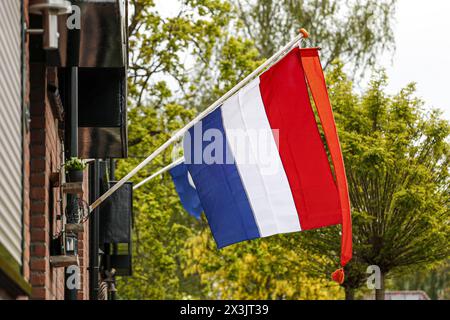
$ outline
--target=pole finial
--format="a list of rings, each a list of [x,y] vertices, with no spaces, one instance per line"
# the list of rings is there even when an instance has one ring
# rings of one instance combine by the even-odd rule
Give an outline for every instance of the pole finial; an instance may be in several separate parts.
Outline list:
[[[306,29],[302,28],[300,28],[299,31],[300,35],[301,33],[304,39],[308,39],[310,35],[308,31]]]

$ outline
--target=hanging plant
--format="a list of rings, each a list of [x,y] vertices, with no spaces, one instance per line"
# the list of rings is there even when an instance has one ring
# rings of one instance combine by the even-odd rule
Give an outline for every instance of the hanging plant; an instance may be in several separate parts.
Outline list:
[[[83,172],[87,165],[86,162],[78,158],[74,157],[73,157],[66,161],[64,165],[67,176],[68,182],[82,182],[83,180]]]

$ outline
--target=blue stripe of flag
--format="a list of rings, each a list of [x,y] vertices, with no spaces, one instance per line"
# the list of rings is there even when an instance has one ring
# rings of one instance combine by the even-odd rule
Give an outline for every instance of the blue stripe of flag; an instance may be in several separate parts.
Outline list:
[[[227,164],[205,164],[203,160],[201,164],[196,164],[194,160],[195,141],[202,140],[201,150],[205,150],[208,145],[215,141],[204,141],[199,137],[195,137],[195,134],[201,133],[203,137],[205,131],[209,129],[217,129],[226,139],[226,134],[223,123],[221,109],[220,107],[203,119],[202,124],[199,123],[189,130],[191,145],[187,143],[188,139],[185,139],[184,144],[185,159],[191,159],[186,164],[194,182],[202,205],[213,235],[219,248],[247,240],[250,240],[261,237],[256,223],[252,209],[236,165],[228,162]],[[222,153],[224,155],[223,159],[231,159],[232,155],[231,151],[227,142],[222,144],[223,148]]]
[[[197,219],[200,219],[203,209],[197,192],[195,188],[189,183],[188,172],[186,165],[183,162],[169,171],[175,185],[176,190],[180,198],[182,204],[186,211],[191,215]]]

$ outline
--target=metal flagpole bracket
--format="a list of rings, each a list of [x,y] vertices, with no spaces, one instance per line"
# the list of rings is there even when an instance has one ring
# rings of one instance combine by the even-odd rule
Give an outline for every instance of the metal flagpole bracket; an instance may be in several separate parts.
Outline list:
[[[26,29],[26,32],[29,34],[42,34],[44,33],[44,29]]]
[[[133,187],[133,190],[135,190],[139,188],[143,185],[147,183],[155,178],[160,175],[172,169],[178,165],[184,162],[184,158],[179,158],[172,163],[143,180]]]

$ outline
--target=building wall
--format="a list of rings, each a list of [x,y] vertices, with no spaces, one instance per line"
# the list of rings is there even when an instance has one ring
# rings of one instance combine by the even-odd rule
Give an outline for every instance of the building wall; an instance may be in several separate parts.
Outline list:
[[[6,242],[11,242],[0,235],[0,299],[15,298],[26,293],[30,288],[28,283],[29,275],[29,234],[28,230],[29,219],[25,213],[29,210],[28,191],[28,172],[29,136],[26,129],[26,121],[24,121],[24,115],[28,101],[28,71],[27,67],[28,55],[27,44],[22,45],[22,21],[28,24],[28,0],[23,0],[23,17],[21,0],[1,0],[0,5],[0,108],[1,119],[0,138],[2,142],[0,161],[4,170],[0,170],[0,177],[3,182],[0,188],[0,226],[6,229],[6,233],[15,234],[15,244],[12,246]],[[14,217],[14,225],[11,225],[11,217]]]
[[[33,288],[31,299],[64,299],[64,268],[53,268],[50,263],[50,253],[51,239],[60,233],[63,228],[63,217],[65,206],[64,196],[58,183],[63,172],[63,131],[59,130],[60,126],[59,116],[50,103],[47,88],[48,83],[58,86],[57,72],[56,68],[48,67],[40,63],[31,63],[30,68],[30,82],[31,86],[30,99],[30,112],[31,116],[30,133],[30,235],[30,282]],[[88,299],[88,223],[86,221],[84,231],[79,233],[79,243],[80,279],[81,287],[78,293],[78,299]],[[88,192],[88,170],[85,174],[84,199],[87,200]]]
[[[31,86],[30,99],[30,113],[31,117],[30,132],[30,229],[30,282],[33,287],[32,298],[37,299],[64,299],[64,272],[62,268],[55,269],[50,266],[50,238],[62,228],[61,219],[61,211],[59,203],[60,195],[57,188],[53,188],[50,179],[52,172],[58,172],[61,167],[61,144],[58,137],[57,127],[58,123],[48,100],[47,87],[49,73],[45,64],[30,64],[30,82]]]
[[[30,183],[29,179],[30,175],[30,141],[29,118],[25,115],[23,126],[23,206],[23,270],[22,270],[25,280],[29,282],[30,278],[30,214],[29,216],[30,208]],[[28,65],[29,57],[29,48],[28,50],[29,37],[26,36],[23,49],[24,53],[24,63],[23,70],[24,74],[23,79],[23,101],[25,110],[29,110],[30,100],[29,63]],[[23,0],[23,8],[24,22],[27,27],[29,25],[28,4],[29,0]]]
[[[84,232],[80,232],[78,235],[78,253],[80,265],[80,289],[78,292],[78,300],[89,300],[89,272],[88,268],[89,264],[89,221],[84,222]],[[84,177],[84,190],[89,191],[89,176],[88,174],[89,170],[85,170]],[[88,193],[84,193],[84,201],[88,204]]]
[[[25,50],[25,105],[29,105],[29,126],[24,126],[23,145],[23,158],[24,162],[23,171],[23,276],[32,285],[31,299],[64,299],[64,268],[53,268],[50,263],[50,251],[51,239],[62,230],[63,217],[65,206],[64,197],[55,177],[62,174],[64,129],[65,125],[58,110],[50,103],[47,88],[49,84],[58,87],[57,68],[46,67],[44,62],[30,64],[29,41],[28,35]],[[81,288],[78,292],[78,299],[88,299],[89,293],[88,269],[87,271],[89,253],[88,246],[88,223],[86,221],[84,231],[79,234],[79,252]],[[29,27],[28,4],[29,0],[24,0],[24,19]],[[85,174],[85,191],[84,198],[88,200],[88,170]]]
[[[60,184],[63,174],[64,150],[64,130],[69,130],[68,124],[64,123],[63,110],[57,110],[49,100],[48,85],[59,87],[57,68],[45,66],[45,62],[28,64],[29,74],[28,92],[30,119],[29,130],[24,136],[24,236],[24,275],[29,281],[32,287],[31,299],[64,299],[65,269],[61,267],[55,268],[50,264],[51,240],[60,233],[63,228],[63,218],[66,200],[62,193]],[[89,245],[88,241],[89,223],[85,221],[84,232],[79,233],[78,249],[81,287],[77,294],[77,299],[88,299],[89,295],[88,265],[89,261]],[[87,206],[89,178],[87,169],[85,173],[84,197]],[[37,57],[31,57],[34,62]],[[24,7],[29,8],[26,2]]]
[[[19,91],[15,90],[15,96],[11,98],[8,89],[0,90],[0,100],[7,98],[19,108],[20,122],[14,123],[13,129],[21,133],[18,141],[12,142],[20,152],[18,163],[19,171],[13,175],[20,187],[18,196],[20,200],[19,205],[13,213],[18,216],[19,236],[19,253],[15,252],[15,259],[22,267],[16,271],[18,277],[11,280],[21,288],[20,293],[9,287],[10,281],[4,286],[4,277],[0,268],[0,299],[30,298],[35,299],[64,299],[65,269],[53,267],[50,262],[51,241],[63,228],[65,201],[60,184],[64,160],[64,130],[69,130],[68,124],[64,122],[64,116],[55,106],[47,86],[59,87],[57,68],[46,66],[44,61],[30,63],[30,61],[38,61],[45,55],[33,56],[35,51],[29,52],[30,36],[26,36],[25,46],[15,56],[12,62],[4,57],[11,58],[9,52],[6,56],[2,50],[6,48],[4,38],[0,37],[0,71],[8,70],[4,79],[19,79]],[[77,294],[77,299],[89,299],[89,224],[87,220],[84,224],[84,231],[78,234],[78,251],[81,287]],[[0,0],[0,9],[7,3],[10,11],[0,10],[0,20],[20,15],[20,0]],[[89,196],[89,181],[88,170],[85,171],[84,198],[87,207]],[[29,0],[22,0],[25,26],[30,26],[28,11]],[[0,213],[0,226],[5,225],[5,219]],[[1,156],[7,157],[12,155],[1,149]],[[31,286],[30,296],[21,296]],[[16,37],[21,39],[21,32],[16,32]],[[0,203],[0,210],[4,209],[2,201]],[[17,42],[15,37],[7,39]],[[13,69],[9,64],[15,64]],[[0,179],[4,177],[0,172]],[[3,80],[0,84],[6,85]],[[3,258],[0,254],[0,263]],[[20,31],[16,24],[16,30]]]
[[[21,33],[21,8],[20,1],[14,0],[1,0],[0,5],[0,93],[0,140],[0,181],[0,221],[0,243],[6,252],[11,255],[15,264],[22,266],[22,166],[22,103],[21,51],[22,38]]]

